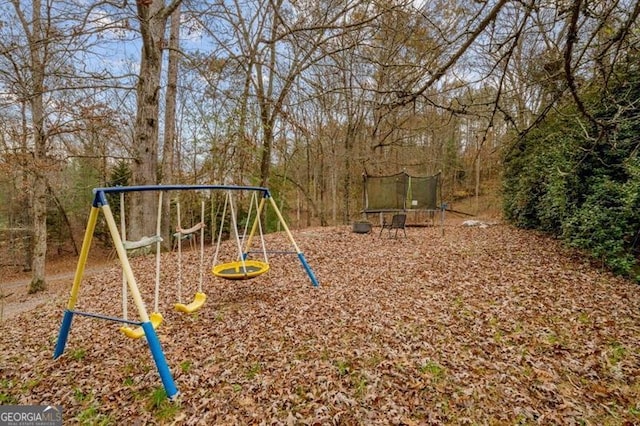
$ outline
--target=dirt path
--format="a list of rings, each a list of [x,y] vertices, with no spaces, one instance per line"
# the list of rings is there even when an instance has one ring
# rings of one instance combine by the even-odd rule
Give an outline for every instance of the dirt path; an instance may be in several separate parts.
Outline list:
[[[77,259],[73,258],[52,262],[46,277],[47,281],[47,290],[33,294],[29,294],[27,290],[31,278],[29,273],[18,273],[3,275],[0,280],[4,280],[6,276],[7,281],[0,281],[0,321],[12,318],[21,313],[33,310],[56,297],[57,297],[69,292],[75,274],[75,270]],[[98,273],[109,267],[110,263],[105,262],[85,268],[85,277],[89,277]]]

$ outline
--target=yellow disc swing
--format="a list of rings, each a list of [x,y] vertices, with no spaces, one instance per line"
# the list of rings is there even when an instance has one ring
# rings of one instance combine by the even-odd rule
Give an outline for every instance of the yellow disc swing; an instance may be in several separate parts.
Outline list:
[[[205,303],[207,296],[202,290],[204,258],[204,230],[206,226],[204,222],[204,211],[205,203],[201,200],[201,222],[188,229],[181,228],[181,222],[180,205],[178,201],[177,206],[177,217],[178,225],[176,229],[176,233],[178,250],[178,298],[179,302],[174,305],[175,310],[186,313],[193,313],[200,309]],[[188,236],[193,234],[200,230],[200,269],[198,289],[194,297],[193,301],[187,304],[182,304],[182,291],[181,287],[182,281],[182,249],[181,242],[184,236]]]
[[[229,280],[247,280],[261,275],[269,270],[269,266],[267,259],[266,251],[260,218],[262,205],[258,206],[257,193],[253,193],[245,226],[244,234],[242,238],[244,243],[247,233],[249,220],[251,216],[253,206],[255,201],[256,209],[256,215],[252,232],[246,244],[246,252],[242,253],[242,246],[238,232],[236,213],[231,195],[231,191],[227,191],[222,216],[213,263],[212,274],[218,277]],[[229,204],[231,220],[231,225],[238,249],[239,255],[239,260],[216,265],[226,213]],[[258,226],[262,244],[262,248],[264,256],[264,261],[254,260],[247,259],[248,250],[256,224]]]
[[[213,274],[221,278],[232,280],[243,280],[256,277],[268,271],[269,267],[267,263],[255,260],[240,260],[238,261],[230,262],[214,266],[212,269]]]

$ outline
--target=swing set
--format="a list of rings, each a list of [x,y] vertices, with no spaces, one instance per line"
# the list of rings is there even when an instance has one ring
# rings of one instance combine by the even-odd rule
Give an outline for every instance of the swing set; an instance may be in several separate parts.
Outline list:
[[[156,332],[163,320],[158,308],[160,281],[160,257],[162,201],[164,191],[225,191],[225,201],[213,260],[212,275],[229,280],[244,280],[254,278],[268,271],[269,267],[261,220],[261,216],[268,200],[290,241],[299,259],[313,286],[318,287],[319,283],[296,242],[268,189],[263,187],[218,185],[153,185],[145,186],[95,188],[93,201],[73,282],[69,300],[65,309],[54,352],[54,359],[59,358],[64,352],[74,315],[106,320],[122,324],[120,331],[130,338],[145,337],[168,398],[172,399],[177,396],[178,391],[168,366]],[[123,298],[123,318],[113,317],[100,314],[80,311],[75,309],[98,217],[102,211],[122,268]],[[180,203],[177,203],[178,273],[178,301],[173,307],[179,312],[192,313],[202,308],[207,297],[202,288],[204,264],[204,201],[201,201],[201,221],[187,230],[181,227]],[[159,192],[156,231],[156,235],[132,242],[126,240],[126,225],[124,217],[124,193],[154,191]],[[148,313],[129,260],[128,251],[150,246],[156,244],[154,308],[152,314]],[[200,274],[197,292],[190,303],[182,303],[182,256],[181,241],[184,236],[190,236],[200,231]],[[230,224],[238,250],[238,260],[221,264],[217,264],[227,208],[230,212]],[[250,191],[252,196],[242,241],[238,232],[236,212],[232,194],[241,191]],[[121,227],[119,231],[107,199],[107,194],[120,194]],[[255,232],[259,233],[264,261],[248,259]],[[130,294],[137,309],[139,321],[128,319],[127,300]],[[250,232],[246,234],[254,207],[255,213]],[[258,202],[259,193],[262,197]]]

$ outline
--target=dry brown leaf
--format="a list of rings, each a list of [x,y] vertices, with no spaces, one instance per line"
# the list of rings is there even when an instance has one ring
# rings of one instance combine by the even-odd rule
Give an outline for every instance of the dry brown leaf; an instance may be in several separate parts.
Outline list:
[[[444,237],[439,228],[409,228],[407,238],[390,239],[352,233],[348,227],[314,228],[294,233],[322,286],[314,290],[296,256],[273,256],[269,273],[250,281],[225,282],[207,274],[203,288],[209,297],[203,310],[191,316],[172,311],[177,298],[176,253],[164,253],[160,309],[166,319],[158,330],[163,349],[182,396],[174,411],[153,406],[153,392],[162,387],[144,339],[132,342],[116,331],[119,325],[75,317],[64,357],[54,361],[51,357],[68,291],[63,292],[46,306],[3,322],[0,337],[0,403],[63,404],[67,423],[110,423],[223,424],[576,424],[640,424],[640,287],[592,267],[551,239],[503,225],[482,229],[447,225]],[[79,301],[82,309],[116,316],[120,313],[120,270],[115,266],[84,282]],[[154,258],[136,258],[133,262],[145,303],[153,307]],[[187,300],[197,290],[198,252],[185,252],[182,293]],[[287,249],[286,234],[267,234],[267,245],[274,250]],[[234,246],[223,245],[224,255],[234,256]]]

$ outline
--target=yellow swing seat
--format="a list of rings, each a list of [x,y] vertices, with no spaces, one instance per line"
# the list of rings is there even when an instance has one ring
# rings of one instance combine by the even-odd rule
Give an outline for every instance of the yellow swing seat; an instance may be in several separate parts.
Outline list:
[[[246,260],[244,261],[238,261],[226,263],[214,266],[212,269],[212,273],[216,276],[224,279],[235,280],[244,280],[256,277],[268,271],[270,266],[267,263],[255,260]]]
[[[175,310],[186,313],[192,313],[200,309],[204,304],[206,300],[206,294],[201,292],[196,292],[194,299],[191,303],[187,304],[177,303],[174,306]]]
[[[134,328],[127,326],[120,327],[120,331],[128,337],[134,339],[139,339],[145,335],[144,329],[141,327],[136,327]],[[150,321],[154,329],[157,329],[163,320],[162,315],[158,312],[154,312],[150,314]]]

